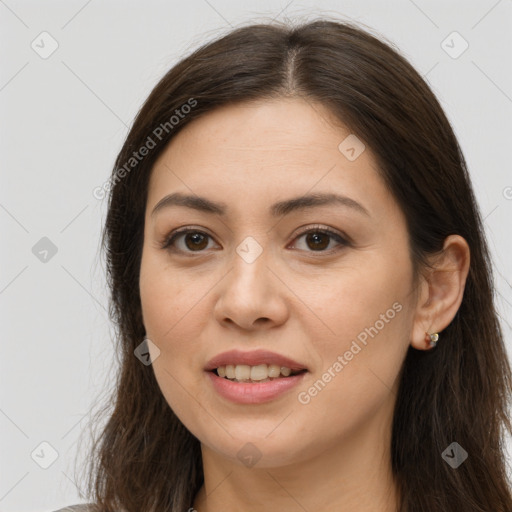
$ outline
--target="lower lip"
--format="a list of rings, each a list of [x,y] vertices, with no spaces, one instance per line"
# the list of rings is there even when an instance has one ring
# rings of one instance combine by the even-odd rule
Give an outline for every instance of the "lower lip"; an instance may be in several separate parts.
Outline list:
[[[267,402],[276,398],[300,383],[303,379],[307,372],[305,372],[292,376],[279,378],[274,380],[258,383],[247,383],[231,381],[223,377],[220,377],[211,371],[206,371],[216,391],[225,398],[233,402],[240,404],[258,404]]]

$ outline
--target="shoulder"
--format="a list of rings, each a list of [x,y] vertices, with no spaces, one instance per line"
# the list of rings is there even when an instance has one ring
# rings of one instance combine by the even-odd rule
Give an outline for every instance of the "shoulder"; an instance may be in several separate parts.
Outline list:
[[[60,509],[53,512],[95,512],[95,505],[91,503],[87,503],[89,504],[81,504],[71,505]]]

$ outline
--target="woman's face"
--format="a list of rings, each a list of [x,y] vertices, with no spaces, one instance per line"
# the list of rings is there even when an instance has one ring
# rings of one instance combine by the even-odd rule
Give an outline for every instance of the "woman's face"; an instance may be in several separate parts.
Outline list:
[[[404,216],[378,173],[369,147],[338,125],[321,105],[294,98],[222,107],[188,124],[171,142],[153,167],[148,194],[140,282],[143,317],[147,337],[160,351],[152,351],[155,376],[167,402],[190,432],[206,447],[242,465],[248,455],[258,458],[258,467],[273,467],[301,461],[351,443],[362,432],[378,437],[389,433],[401,366],[407,350],[414,321],[413,275]],[[241,352],[213,365],[234,364],[223,371],[242,380],[253,374],[254,380],[276,375],[285,364],[278,355],[294,360],[303,372],[295,377],[282,375],[263,382],[232,382],[205,369],[213,358],[232,349]],[[190,197],[189,206],[169,200],[153,211],[164,197],[175,194]],[[164,247],[175,230],[185,227],[190,230]],[[268,351],[267,357],[250,357],[252,351]],[[208,207],[210,202],[220,206],[222,213]],[[342,198],[327,200],[331,194]]]

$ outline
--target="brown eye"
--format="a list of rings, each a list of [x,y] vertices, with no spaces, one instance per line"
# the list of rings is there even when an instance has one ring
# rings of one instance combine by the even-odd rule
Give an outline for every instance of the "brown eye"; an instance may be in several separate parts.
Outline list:
[[[341,248],[341,247],[350,245],[349,242],[337,233],[327,229],[313,228],[297,236],[296,241],[304,237],[304,248],[299,247],[299,249],[309,252],[330,252]],[[329,247],[329,244],[334,240],[335,242],[334,247]]]
[[[306,234],[306,242],[311,249],[318,250],[322,250],[326,248],[329,244],[330,240],[330,236],[324,233],[318,232],[313,232]]]
[[[205,248],[208,244],[207,237],[200,233],[187,233],[184,238],[185,244],[189,249],[194,250],[200,250]]]
[[[184,252],[201,252],[208,247],[208,239],[212,237],[198,230],[187,229],[186,229],[173,233],[164,243],[163,248],[166,249]],[[177,241],[182,241],[181,246]]]

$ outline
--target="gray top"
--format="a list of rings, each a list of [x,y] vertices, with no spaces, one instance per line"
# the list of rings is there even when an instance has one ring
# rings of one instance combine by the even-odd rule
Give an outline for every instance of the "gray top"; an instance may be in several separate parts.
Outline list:
[[[94,504],[90,503],[88,504],[79,504],[73,505],[63,508],[60,509],[54,512],[93,512],[94,510]]]

